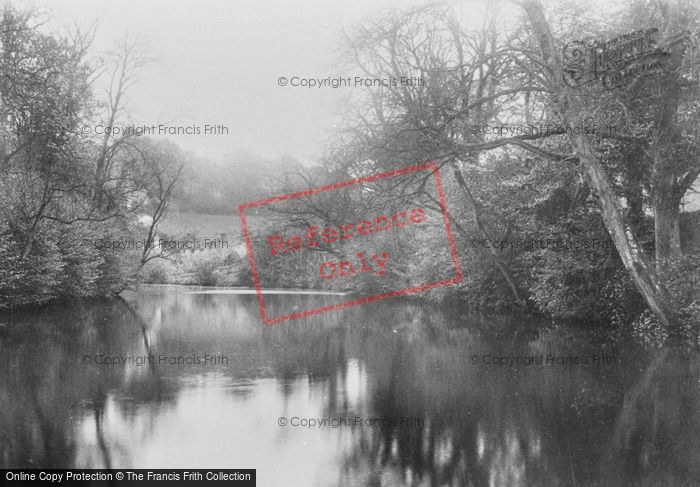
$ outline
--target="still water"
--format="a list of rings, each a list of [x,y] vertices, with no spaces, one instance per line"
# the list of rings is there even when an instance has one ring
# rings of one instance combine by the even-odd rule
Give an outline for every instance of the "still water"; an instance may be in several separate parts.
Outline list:
[[[666,350],[649,353],[633,348],[621,349],[578,332],[551,325],[543,328],[520,318],[475,316],[401,300],[387,301],[267,327],[261,326],[255,295],[192,292],[186,288],[151,287],[128,300],[109,300],[0,315],[0,468],[258,468],[258,486],[403,486],[671,486],[700,485],[700,359]],[[288,310],[322,306],[329,296],[268,295],[270,306]]]

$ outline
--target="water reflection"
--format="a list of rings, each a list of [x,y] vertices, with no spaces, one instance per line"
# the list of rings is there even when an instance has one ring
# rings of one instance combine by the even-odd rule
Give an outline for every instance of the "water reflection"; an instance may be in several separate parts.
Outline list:
[[[650,358],[636,350],[617,350],[561,328],[539,333],[517,319],[470,316],[408,302],[383,302],[270,327],[260,326],[255,295],[189,294],[182,290],[152,290],[129,302],[110,300],[4,315],[0,340],[0,467],[157,468],[257,468],[261,485],[453,485],[457,486],[610,485],[700,485],[700,360],[661,350]],[[476,364],[473,356],[587,356],[602,352],[620,359],[616,364],[500,366]],[[95,356],[227,357],[227,361],[211,364],[130,363],[125,366],[95,365]],[[321,306],[331,297],[272,295],[270,307]],[[279,426],[278,418],[337,420],[322,427]],[[370,418],[372,425],[338,424],[337,418]]]

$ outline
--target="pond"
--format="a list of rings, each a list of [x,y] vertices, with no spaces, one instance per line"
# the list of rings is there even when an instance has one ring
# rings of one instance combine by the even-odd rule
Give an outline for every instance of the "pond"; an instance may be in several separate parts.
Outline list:
[[[259,485],[372,486],[426,485],[485,486],[669,486],[700,485],[700,358],[665,349],[647,353],[631,345],[623,348],[560,325],[535,323],[518,316],[476,316],[445,306],[429,306],[414,300],[390,300],[264,327],[261,322],[255,294],[178,287],[143,287],[133,298],[102,300],[0,315],[0,468],[257,468]],[[272,307],[297,310],[325,305],[331,296],[281,293],[265,297]]]

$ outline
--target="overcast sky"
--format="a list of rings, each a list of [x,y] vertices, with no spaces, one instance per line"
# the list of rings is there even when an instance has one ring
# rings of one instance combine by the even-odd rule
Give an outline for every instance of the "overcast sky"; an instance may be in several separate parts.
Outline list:
[[[125,36],[139,40],[156,62],[145,71],[140,82],[129,94],[128,101],[134,122],[146,125],[156,124],[185,125],[223,124],[229,128],[229,135],[185,136],[175,138],[178,144],[189,151],[217,159],[223,154],[244,150],[267,156],[289,155],[304,160],[312,159],[322,150],[324,141],[332,137],[339,100],[347,94],[347,89],[308,89],[277,86],[279,76],[345,76],[337,62],[343,27],[351,27],[367,17],[389,8],[408,4],[407,0],[364,0],[342,1],[315,0],[295,1],[274,0],[265,2],[220,0],[121,0],[117,1],[73,0],[34,0],[33,5],[53,17],[51,29],[73,25],[87,26],[97,23],[98,28],[94,52],[110,50]],[[427,2],[414,0],[415,5]]]
[[[263,1],[217,0],[27,0],[16,4],[34,6],[52,19],[47,28],[58,31],[76,23],[84,28],[97,24],[93,54],[113,50],[123,38],[137,39],[155,62],[143,72],[141,80],[129,93],[128,103],[134,124],[184,126],[225,125],[229,135],[200,135],[172,137],[183,148],[196,154],[217,159],[229,152],[246,151],[269,157],[288,155],[309,162],[323,150],[324,142],[333,139],[333,128],[338,122],[339,107],[351,89],[278,87],[278,78],[348,76],[340,65],[338,49],[342,43],[342,31],[393,8],[432,3],[428,0],[269,0]],[[455,12],[464,23],[479,27],[484,6],[498,0],[454,0]],[[608,0],[586,0],[585,5],[604,3]],[[507,7],[514,7],[510,2],[500,2]]]

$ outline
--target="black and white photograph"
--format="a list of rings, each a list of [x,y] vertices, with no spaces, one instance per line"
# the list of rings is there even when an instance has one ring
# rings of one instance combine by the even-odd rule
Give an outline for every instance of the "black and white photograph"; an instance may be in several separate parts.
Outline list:
[[[285,487],[700,487],[700,0],[118,0],[0,0],[0,487],[220,485]]]

